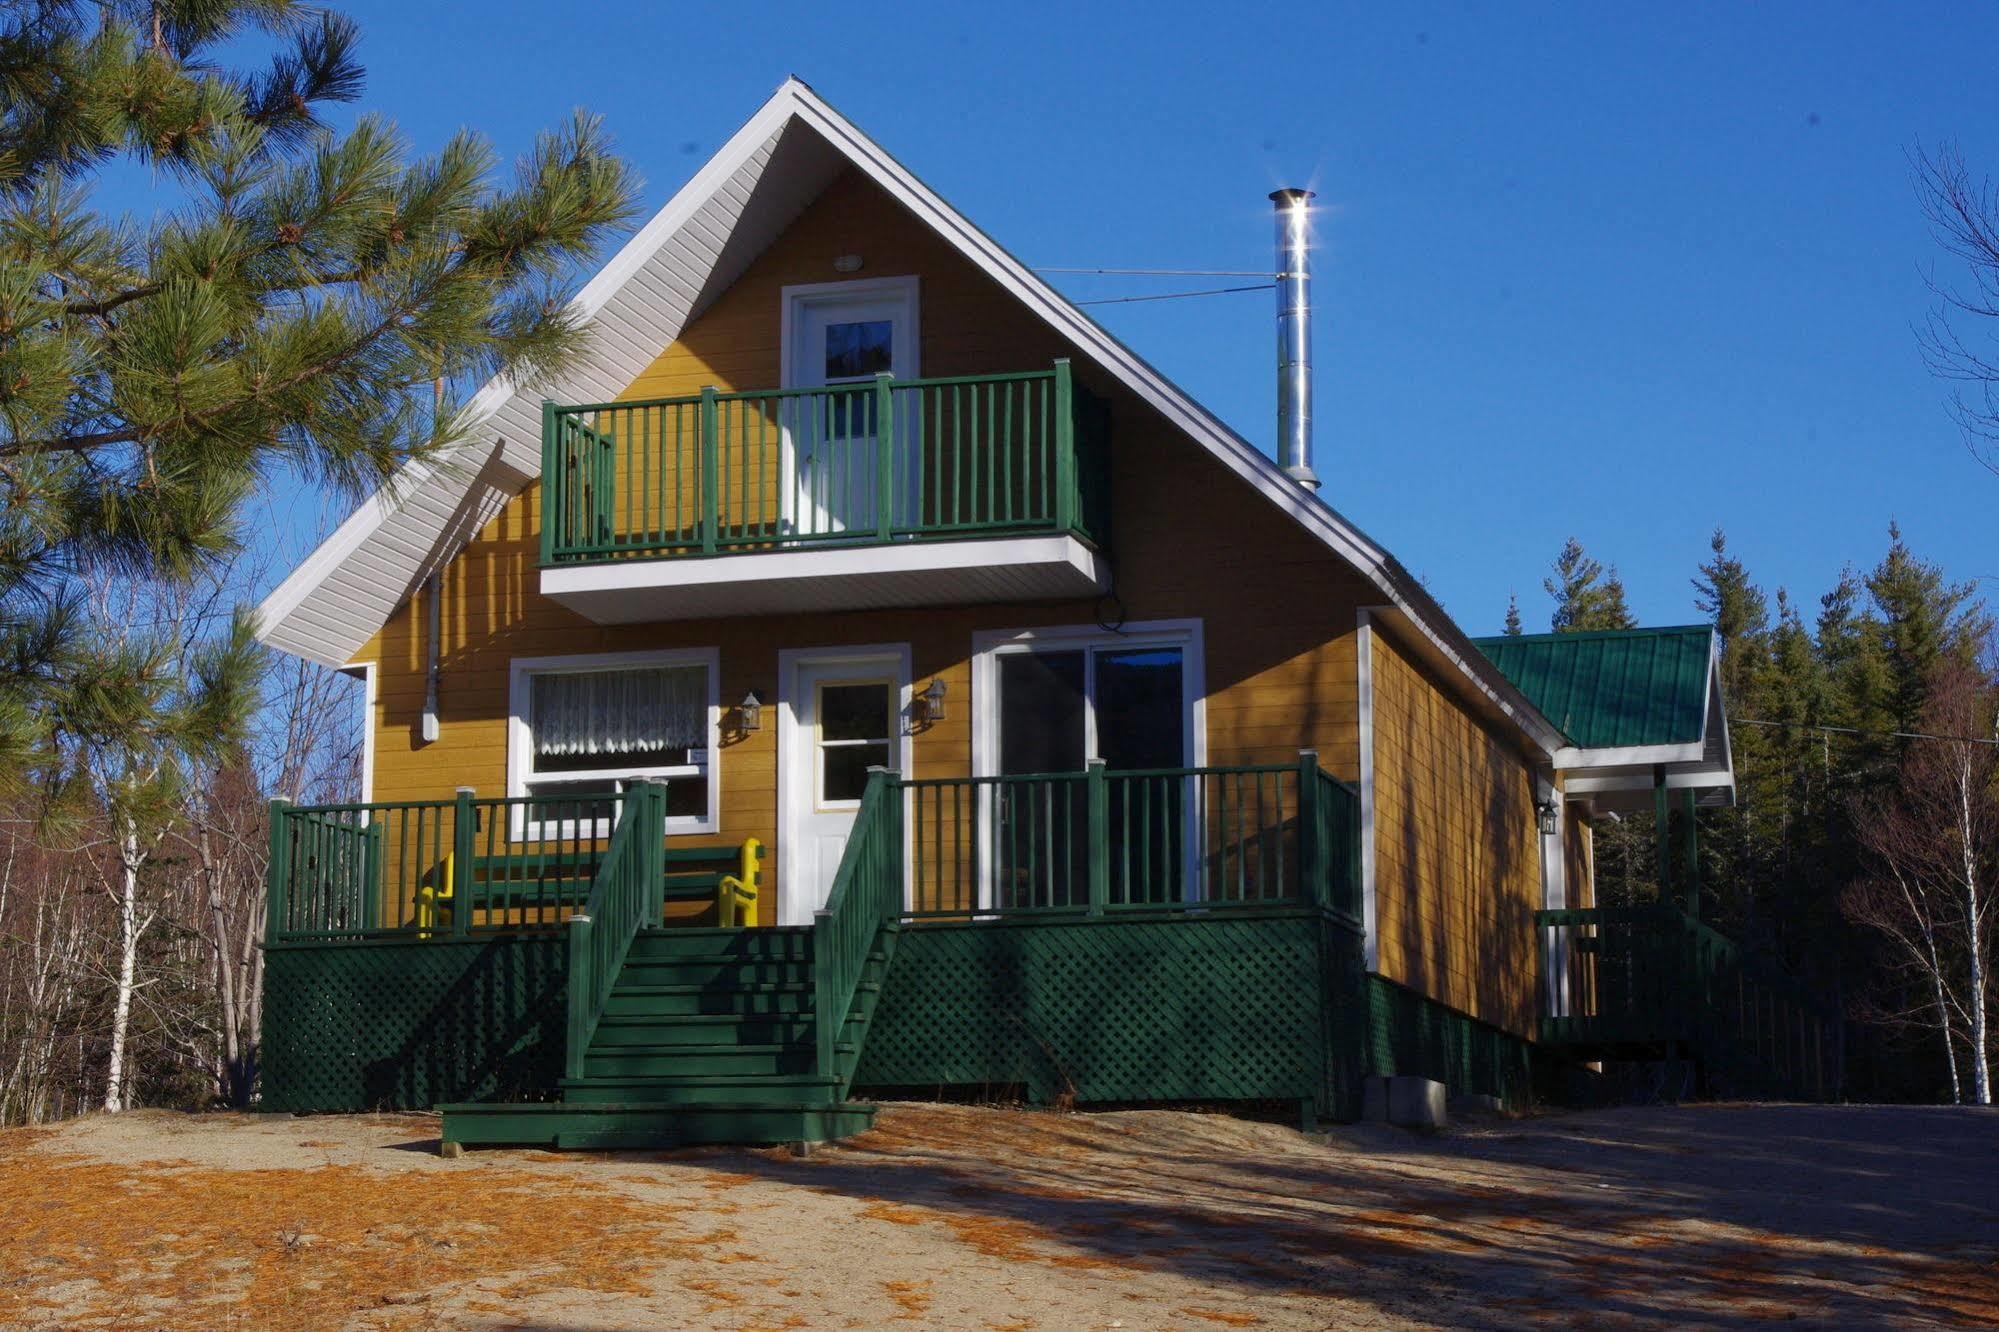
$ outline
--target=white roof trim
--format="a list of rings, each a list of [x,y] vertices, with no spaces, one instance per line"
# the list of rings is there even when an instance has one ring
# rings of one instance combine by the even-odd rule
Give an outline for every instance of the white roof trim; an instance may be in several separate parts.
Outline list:
[[[591,319],[770,138],[794,120],[807,126],[1103,369],[1201,445],[1364,575],[1464,677],[1550,757],[1566,741],[1472,644],[1414,578],[1358,528],[1286,476],[1273,460],[1242,438],[1015,259],[797,79],[789,79],[767,102],[575,298],[574,307]],[[360,643],[315,647],[307,636],[286,631],[288,622],[396,509],[380,494],[366,503],[267,598],[261,610],[265,641],[319,660],[347,660]],[[489,415],[514,396],[513,387],[497,381],[481,390],[472,407]]]

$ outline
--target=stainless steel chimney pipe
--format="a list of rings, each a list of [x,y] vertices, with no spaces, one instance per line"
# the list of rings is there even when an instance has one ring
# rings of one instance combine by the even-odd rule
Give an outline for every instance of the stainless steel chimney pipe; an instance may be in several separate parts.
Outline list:
[[[1278,407],[1278,460],[1288,475],[1306,488],[1316,490],[1321,484],[1312,466],[1312,382],[1310,308],[1310,190],[1286,187],[1269,195],[1275,207],[1277,263]]]

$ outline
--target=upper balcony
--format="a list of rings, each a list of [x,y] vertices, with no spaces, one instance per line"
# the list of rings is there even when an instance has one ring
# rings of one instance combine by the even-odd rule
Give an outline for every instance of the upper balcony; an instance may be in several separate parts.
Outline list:
[[[1047,370],[950,378],[896,379],[888,375],[806,388],[733,392],[710,389],[686,398],[543,407],[542,593],[599,623],[1097,595],[1107,588],[1108,413],[1059,360]]]

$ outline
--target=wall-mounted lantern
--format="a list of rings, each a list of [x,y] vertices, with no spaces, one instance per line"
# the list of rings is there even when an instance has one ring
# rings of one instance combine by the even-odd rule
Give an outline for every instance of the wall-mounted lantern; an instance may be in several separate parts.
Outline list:
[[[1559,807],[1552,799],[1537,803],[1537,810],[1539,829],[1542,835],[1549,836],[1555,835],[1559,829]]]
[[[933,723],[943,720],[946,715],[946,703],[947,685],[942,679],[934,677],[918,697],[921,713],[921,720],[927,723]]]
[[[761,728],[761,703],[757,693],[753,690],[746,694],[736,709],[738,728],[743,733],[755,732]]]

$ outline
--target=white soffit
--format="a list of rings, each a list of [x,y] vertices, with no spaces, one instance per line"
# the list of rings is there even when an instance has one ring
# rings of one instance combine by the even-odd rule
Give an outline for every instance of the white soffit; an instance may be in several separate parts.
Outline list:
[[[260,609],[263,641],[330,666],[344,665],[432,570],[448,560],[477,527],[439,522],[440,514],[471,515],[497,494],[488,517],[539,470],[539,398],[595,402],[614,398],[849,164],[865,174],[1109,374],[1201,445],[1374,583],[1438,653],[1548,755],[1565,740],[1488,661],[1399,562],[1058,293],[961,215],[799,80],[790,79],[575,298],[597,341],[585,367],[560,382],[517,391],[499,381],[485,387],[472,404],[483,424],[476,465],[409,473],[365,503],[267,598]],[[416,497],[432,490],[446,491],[420,504]]]

